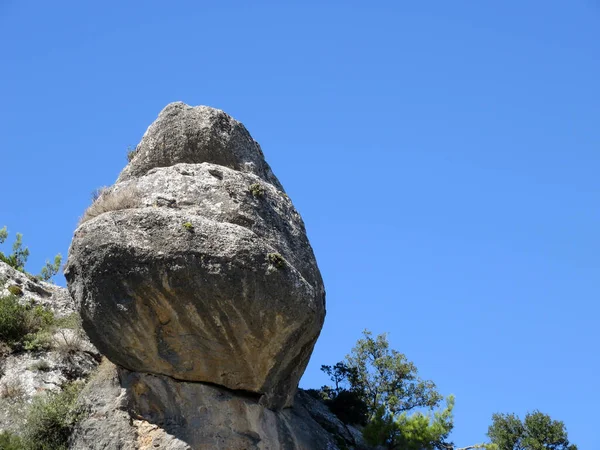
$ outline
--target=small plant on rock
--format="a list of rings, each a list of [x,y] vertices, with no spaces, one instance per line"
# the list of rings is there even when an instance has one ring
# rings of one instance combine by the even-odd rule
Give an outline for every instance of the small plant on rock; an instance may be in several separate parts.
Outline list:
[[[30,370],[35,371],[46,372],[50,370],[50,364],[45,360],[40,360],[31,364],[28,368]]]
[[[285,266],[285,261],[281,254],[277,253],[269,253],[268,255],[267,253],[267,258],[270,264],[275,267],[279,269],[284,268]]]
[[[23,296],[23,291],[21,287],[17,285],[11,285],[6,289],[13,295],[19,297]]]
[[[192,223],[188,221],[182,224],[183,228],[188,231],[191,232],[194,230],[194,227]]]
[[[128,162],[131,162],[133,160],[137,153],[137,149],[133,147],[129,146],[127,148],[127,158]]]
[[[256,198],[261,198],[265,195],[265,191],[264,187],[260,184],[259,183],[255,183],[249,186],[249,192]]]

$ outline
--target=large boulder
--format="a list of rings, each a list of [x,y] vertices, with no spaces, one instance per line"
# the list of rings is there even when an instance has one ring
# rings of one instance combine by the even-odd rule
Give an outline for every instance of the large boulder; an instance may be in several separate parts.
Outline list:
[[[259,146],[240,123],[218,110],[175,103],[166,107],[144,136],[133,157],[114,186],[103,192],[90,208],[74,235],[65,272],[71,294],[79,306],[84,328],[97,348],[116,364],[133,371],[165,375],[178,380],[206,382],[259,395],[261,404],[274,409],[291,406],[299,379],[305,369],[325,317],[325,294],[322,281],[302,220],[265,161]]]

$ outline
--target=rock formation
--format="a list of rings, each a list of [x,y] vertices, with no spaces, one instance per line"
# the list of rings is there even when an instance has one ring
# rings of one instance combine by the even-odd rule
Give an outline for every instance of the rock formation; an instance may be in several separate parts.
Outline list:
[[[298,385],[324,321],[326,292],[301,218],[265,160],[262,151],[243,125],[218,109],[174,103],[167,106],[149,128],[114,186],[104,190],[86,213],[74,235],[65,272],[70,292],[78,304],[84,327],[92,342],[112,363],[84,394],[94,414],[78,428],[73,448],[102,448],[95,437],[104,428],[93,421],[104,416],[123,448],[143,448],[126,417],[143,421],[138,426],[153,428],[160,448],[264,448],[335,448],[335,438],[318,425],[306,409],[306,398],[292,408]],[[334,418],[335,427],[346,430],[345,442],[355,442],[344,426]],[[106,401],[94,402],[102,391]]]

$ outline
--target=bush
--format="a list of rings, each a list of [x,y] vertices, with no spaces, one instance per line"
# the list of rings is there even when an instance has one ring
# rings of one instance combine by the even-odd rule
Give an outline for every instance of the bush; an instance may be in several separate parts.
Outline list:
[[[82,385],[74,383],[66,386],[61,392],[48,394],[35,397],[28,411],[24,428],[24,439],[27,449],[36,450],[63,450],[68,448],[68,441],[76,424],[83,417],[83,408],[76,403]]]
[[[277,253],[268,253],[267,256],[268,262],[273,266],[279,269],[284,268],[285,266],[285,261],[281,254]]]
[[[104,213],[112,211],[135,208],[140,206],[140,196],[138,190],[132,187],[126,187],[116,191],[108,190],[104,190],[99,196],[85,212],[79,223],[80,225],[87,221]]]
[[[0,297],[0,342],[12,347],[14,345],[27,347],[25,349],[34,350],[38,348],[30,343],[40,340],[41,336],[38,336],[54,322],[54,316],[52,312],[40,306],[35,306],[31,303],[23,305],[18,300],[13,294],[5,297]]]
[[[10,285],[7,289],[10,293],[11,294],[19,297],[23,295],[23,291],[22,288],[17,285]]]
[[[255,183],[253,184],[248,187],[249,191],[255,198],[259,198],[264,196],[265,195],[265,191],[264,187],[260,184],[259,183]]]
[[[127,161],[130,162],[132,161],[137,153],[137,148],[134,148],[130,146],[128,146],[127,151]]]
[[[17,435],[11,432],[7,431],[2,431],[0,434],[0,449],[5,450],[24,450],[24,445],[22,439]]]

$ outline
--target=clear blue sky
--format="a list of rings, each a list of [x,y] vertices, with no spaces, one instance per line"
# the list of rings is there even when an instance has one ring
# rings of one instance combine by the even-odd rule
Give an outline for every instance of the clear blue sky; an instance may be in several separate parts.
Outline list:
[[[391,344],[416,363],[423,377],[435,380],[442,393],[457,395],[454,441],[462,446],[483,440],[493,412],[521,413],[537,408],[566,423],[571,440],[583,450],[600,449],[598,426],[600,225],[600,4],[599,0],[543,1],[307,1],[297,2],[105,1],[101,2],[0,0],[0,165],[1,169],[0,224],[21,232],[32,253],[27,269],[37,273],[45,259],[67,251],[74,228],[95,187],[112,184],[125,163],[126,146],[134,146],[165,104],[177,100],[221,108],[243,122],[257,140],[304,219],[327,286],[328,314],[324,328],[301,386],[318,387],[328,381],[318,367],[342,360],[365,327],[376,333],[389,331]]]

